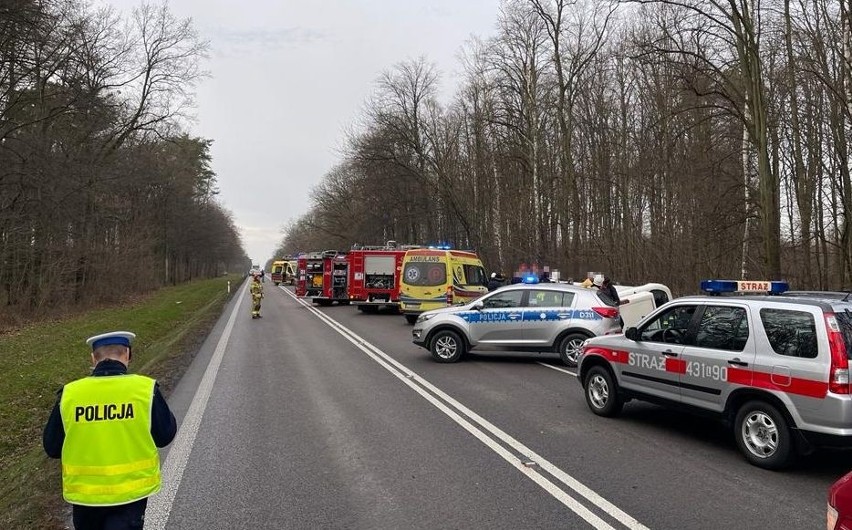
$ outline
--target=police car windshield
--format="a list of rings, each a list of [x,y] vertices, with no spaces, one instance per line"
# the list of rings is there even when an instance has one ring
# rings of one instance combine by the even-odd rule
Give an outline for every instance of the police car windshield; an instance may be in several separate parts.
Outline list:
[[[444,285],[447,279],[446,264],[441,262],[410,262],[405,265],[403,273],[403,280],[407,285],[416,286],[437,286]]]

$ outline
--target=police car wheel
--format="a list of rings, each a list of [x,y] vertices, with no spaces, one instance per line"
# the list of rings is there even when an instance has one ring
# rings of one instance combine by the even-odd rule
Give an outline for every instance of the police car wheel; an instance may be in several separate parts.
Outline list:
[[[574,334],[570,334],[561,339],[558,351],[564,364],[572,368],[577,366],[577,361],[583,345],[587,337],[581,334],[575,333]]]
[[[430,351],[434,360],[440,363],[451,363],[459,361],[463,356],[465,352],[465,345],[463,341],[456,332],[449,330],[440,330],[433,337],[430,344]]]
[[[780,469],[786,467],[789,463],[793,454],[792,439],[785,417],[773,405],[760,401],[750,401],[740,408],[736,416],[735,425],[735,432],[737,444],[743,454],[751,464],[767,469]]]
[[[617,415],[621,412],[623,405],[623,400],[619,394],[617,384],[608,370],[600,366],[593,366],[586,375],[584,386],[587,404],[593,413],[606,417],[612,417]]]

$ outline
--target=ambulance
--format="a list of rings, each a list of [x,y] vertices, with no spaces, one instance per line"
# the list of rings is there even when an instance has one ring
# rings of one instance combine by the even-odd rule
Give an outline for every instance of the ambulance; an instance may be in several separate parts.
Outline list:
[[[414,324],[419,314],[428,310],[467,303],[487,293],[487,276],[481,261],[475,252],[469,251],[430,247],[408,250],[403,259],[400,286],[400,309],[409,323]]]
[[[296,295],[300,297],[311,298],[314,303],[325,306],[330,305],[336,301],[341,304],[349,304],[347,281],[349,264],[346,252],[342,253],[335,250],[328,250],[323,252],[317,252],[300,255],[297,260],[297,270]]]
[[[282,283],[288,283],[292,284],[295,277],[295,269],[288,260],[278,260],[273,262],[271,270],[271,278],[274,284],[277,286]]]

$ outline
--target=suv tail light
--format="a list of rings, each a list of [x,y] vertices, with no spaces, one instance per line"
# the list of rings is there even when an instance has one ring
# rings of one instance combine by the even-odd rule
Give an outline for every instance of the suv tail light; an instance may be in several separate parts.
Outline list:
[[[831,365],[829,377],[829,391],[838,394],[850,394],[850,387],[849,366],[846,348],[840,328],[834,314],[826,312],[824,315],[829,342],[831,359]]]
[[[601,316],[605,318],[617,318],[619,315],[619,311],[617,308],[609,307],[592,307],[591,309]]]

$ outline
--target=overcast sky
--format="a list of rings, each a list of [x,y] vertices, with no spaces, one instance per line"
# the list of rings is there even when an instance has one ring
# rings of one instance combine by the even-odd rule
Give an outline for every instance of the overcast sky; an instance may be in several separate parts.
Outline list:
[[[309,210],[309,191],[338,160],[346,131],[357,119],[381,72],[404,60],[424,55],[439,67],[444,98],[453,93],[460,75],[459,51],[473,35],[484,37],[493,33],[500,0],[170,0],[169,6],[178,17],[191,17],[201,36],[210,42],[211,52],[203,67],[212,75],[198,87],[196,117],[190,133],[214,140],[212,153],[223,204],[233,213],[247,252],[255,264],[266,262],[281,239],[283,225]],[[99,0],[129,12],[139,0]]]

